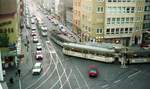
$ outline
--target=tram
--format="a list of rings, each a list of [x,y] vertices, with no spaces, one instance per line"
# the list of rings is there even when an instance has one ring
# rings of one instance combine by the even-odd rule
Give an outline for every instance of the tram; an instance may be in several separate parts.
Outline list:
[[[63,46],[63,53],[66,55],[78,57],[88,59],[99,61],[109,63],[113,63],[118,56],[116,56],[117,52],[116,54],[115,48],[106,48],[93,46],[80,44],[74,43],[64,43]]]
[[[132,49],[128,49],[125,51],[121,53],[124,55],[125,60],[128,64],[137,63],[150,63],[150,50],[146,49],[139,48],[136,48]]]

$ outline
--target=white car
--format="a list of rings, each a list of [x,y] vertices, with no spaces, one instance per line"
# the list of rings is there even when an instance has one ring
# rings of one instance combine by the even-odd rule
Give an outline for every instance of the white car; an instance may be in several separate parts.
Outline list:
[[[36,24],[32,24],[31,27],[32,30],[36,30]]]
[[[42,63],[40,62],[36,62],[38,63],[35,63],[32,69],[32,73],[33,75],[38,74],[40,74],[42,70]]]
[[[42,31],[42,36],[45,37],[47,36],[47,31]]]
[[[36,51],[36,59],[38,60],[42,60],[43,58],[43,56],[42,51],[38,51],[40,50]]]
[[[37,43],[36,46],[37,51],[38,50],[42,50],[42,44],[41,43]]]
[[[38,37],[37,36],[33,36],[33,43],[38,43]]]
[[[31,34],[31,36],[36,36],[38,34],[34,31],[32,31]]]

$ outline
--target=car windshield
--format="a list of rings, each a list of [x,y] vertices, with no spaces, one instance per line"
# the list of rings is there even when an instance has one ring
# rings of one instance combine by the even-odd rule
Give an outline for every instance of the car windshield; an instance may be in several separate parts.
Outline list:
[[[39,66],[34,66],[34,69],[39,69],[41,67]]]
[[[90,72],[96,73],[97,72],[96,68],[92,68],[91,70],[90,68]]]

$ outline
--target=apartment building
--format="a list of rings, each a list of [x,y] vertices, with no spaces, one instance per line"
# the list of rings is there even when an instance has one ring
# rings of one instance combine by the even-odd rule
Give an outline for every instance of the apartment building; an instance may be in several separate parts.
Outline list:
[[[141,43],[146,44],[150,44],[150,0],[145,0],[145,4],[143,5],[145,5],[144,12],[144,19],[143,32],[143,37],[142,41],[144,41]]]
[[[81,37],[81,41],[103,42],[120,43],[124,45],[131,45],[135,44],[137,45],[141,43],[142,37],[143,24],[144,12],[144,0],[81,0],[80,5],[80,6],[74,4],[74,7],[76,8],[80,7],[80,9],[76,9],[80,12],[80,20],[79,18],[78,22],[80,22],[78,26],[80,27],[81,31],[80,33]],[[76,11],[74,8],[73,19],[75,21]],[[74,0],[75,3],[78,0]],[[73,23],[76,25],[77,21],[76,22]]]
[[[24,14],[23,13],[23,8],[22,4],[23,6],[22,0],[0,0],[0,50],[2,55],[2,59],[7,57],[8,58],[8,57],[13,58],[15,57],[17,53],[12,52],[12,50],[16,50],[17,46],[16,48],[18,42],[17,42],[20,35],[20,15]],[[3,61],[4,61],[3,63],[10,61],[8,60],[10,59],[6,60],[8,59],[4,60],[6,59],[2,60]],[[9,6],[8,4],[9,2]]]
[[[80,34],[81,33],[80,26],[81,10],[81,1],[83,0],[73,0],[73,17],[72,21],[73,25],[72,23],[73,27],[72,29],[74,30],[72,31],[78,34]]]

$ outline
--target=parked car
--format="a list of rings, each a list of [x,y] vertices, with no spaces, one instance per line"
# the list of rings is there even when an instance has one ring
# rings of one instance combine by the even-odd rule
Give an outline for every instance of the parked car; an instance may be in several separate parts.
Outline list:
[[[34,31],[32,31],[31,34],[31,36],[36,36],[38,34]]]
[[[38,43],[38,37],[37,36],[33,36],[33,43]]]
[[[98,74],[98,70],[96,66],[92,65],[91,64],[88,68],[88,76],[91,77],[97,77],[99,73]]]
[[[38,60],[42,60],[43,58],[43,56],[42,51],[37,50],[36,53],[36,59]]]
[[[40,74],[42,70],[42,63],[40,62],[36,62],[38,63],[35,63],[32,69],[32,74],[35,75]]]
[[[38,50],[42,50],[42,44],[41,43],[37,43],[36,46],[37,51]]]

